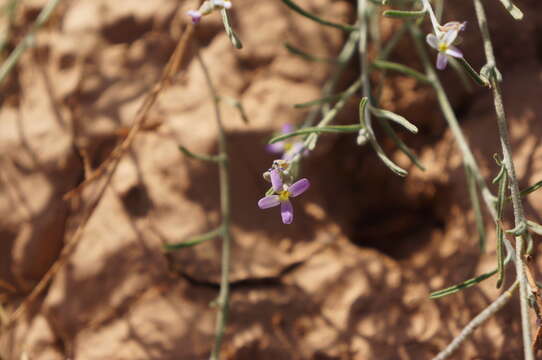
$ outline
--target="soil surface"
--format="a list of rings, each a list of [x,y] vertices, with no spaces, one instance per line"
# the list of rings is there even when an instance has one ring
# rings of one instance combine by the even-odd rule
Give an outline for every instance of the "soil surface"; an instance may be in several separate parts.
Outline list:
[[[217,166],[182,156],[180,144],[197,153],[216,153],[218,145],[212,100],[195,53],[199,50],[221,95],[241,100],[250,123],[245,124],[234,107],[222,104],[230,157],[233,244],[230,313],[222,354],[222,359],[429,359],[443,349],[463,327],[501,293],[494,278],[446,298],[430,300],[428,294],[495,268],[495,230],[486,209],[487,249],[481,254],[460,153],[440,111],[433,90],[409,78],[389,73],[382,91],[381,106],[405,116],[421,129],[416,136],[397,129],[404,141],[415,150],[427,171],[414,167],[381,130],[376,133],[390,157],[410,172],[406,178],[397,177],[383,165],[369,146],[359,148],[353,135],[322,135],[315,150],[303,163],[303,174],[313,184],[307,193],[295,200],[295,222],[283,226],[277,209],[259,212],[256,203],[268,188],[262,176],[274,157],[265,151],[265,141],[285,123],[301,124],[309,111],[292,108],[293,104],[317,99],[333,68],[327,63],[311,63],[289,53],[283,45],[285,41],[323,57],[336,57],[347,37],[339,30],[321,26],[290,11],[281,1],[234,1],[232,23],[243,42],[243,50],[233,49],[218,14],[206,16],[195,30],[179,72],[160,96],[130,148],[123,156],[95,210],[91,206],[107,175],[85,187],[79,196],[66,201],[63,196],[91,175],[125,138],[147,93],[153,89],[188,23],[187,10],[197,7],[196,1],[158,0],[72,0],[62,2],[0,88],[0,302],[4,324],[70,244],[75,244],[49,284],[21,317],[1,330],[0,358],[40,360],[73,359],[207,359],[213,343],[216,310],[211,305],[219,290],[221,242],[217,239],[166,256],[161,247],[216,228],[221,221]],[[536,0],[517,0],[526,17],[515,22],[498,1],[485,1],[498,64],[504,79],[502,85],[520,186],[524,188],[542,179],[542,5]],[[472,85],[469,91],[451,67],[439,74],[487,182],[499,172],[493,157],[500,147],[491,91]],[[522,359],[518,300],[512,301],[472,335],[451,359]],[[468,20],[461,48],[476,70],[484,66],[484,55],[472,2],[446,2],[445,20]],[[3,57],[22,40],[47,0],[26,0],[18,7]],[[298,2],[307,9],[333,20],[351,24],[356,7],[347,1],[315,0]],[[412,43],[407,38],[392,52],[391,59],[422,70]],[[542,191],[524,199],[527,218],[542,222]],[[352,98],[337,119],[337,123],[357,123],[357,102]],[[384,41],[402,25],[401,20],[384,19],[380,25]],[[358,60],[354,60],[341,80],[341,90],[356,78]],[[510,265],[504,289],[510,286],[515,275]],[[542,264],[535,245],[535,275]]]

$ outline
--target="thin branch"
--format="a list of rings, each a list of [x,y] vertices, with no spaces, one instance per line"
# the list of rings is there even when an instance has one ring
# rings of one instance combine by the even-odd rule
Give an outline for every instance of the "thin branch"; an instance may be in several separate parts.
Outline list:
[[[219,156],[223,159],[219,164],[219,178],[222,224],[221,234],[222,240],[221,278],[219,295],[216,302],[218,309],[215,330],[215,343],[212,352],[210,356],[210,360],[218,360],[220,357],[220,351],[227,321],[228,316],[229,294],[230,288],[229,284],[230,256],[231,239],[230,228],[230,217],[231,213],[230,200],[230,192],[228,168],[227,142],[220,109],[220,98],[210,76],[209,70],[204,61],[199,51],[197,51],[197,58],[203,70],[208,88],[213,102],[218,130],[219,150]]]
[[[24,38],[10,54],[9,56],[0,67],[0,85],[13,68],[25,50],[34,45],[35,39],[35,34],[46,22],[52,14],[55,9],[59,4],[61,0],[50,0],[41,11],[37,19],[31,28],[29,32]]]
[[[472,333],[486,321],[506,305],[511,298],[513,293],[519,283],[516,281],[509,289],[500,296],[491,304],[487,307],[478,315],[470,321],[466,327],[461,332],[447,347],[433,358],[433,360],[444,360],[450,357]]]

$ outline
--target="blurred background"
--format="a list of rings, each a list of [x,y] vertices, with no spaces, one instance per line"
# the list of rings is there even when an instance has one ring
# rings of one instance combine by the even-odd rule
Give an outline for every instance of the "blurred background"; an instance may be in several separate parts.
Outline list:
[[[206,359],[214,340],[215,309],[208,305],[218,296],[221,242],[212,241],[165,256],[162,246],[215,228],[220,222],[217,167],[182,156],[179,144],[201,153],[217,152],[217,133],[212,104],[195,50],[199,48],[220,94],[241,100],[251,122],[244,124],[236,109],[222,104],[231,160],[233,236],[231,311],[222,353],[224,359],[429,359],[442,349],[476,314],[498,296],[494,278],[443,299],[429,300],[430,293],[495,268],[495,232],[487,213],[488,244],[485,253],[480,252],[460,154],[440,112],[432,89],[404,76],[389,74],[384,83],[380,106],[405,116],[421,130],[416,136],[399,130],[404,141],[416,151],[427,171],[416,169],[385,135],[377,134],[390,157],[410,173],[405,179],[396,176],[380,162],[370,147],[357,147],[354,135],[322,135],[315,151],[303,161],[302,173],[313,185],[295,204],[295,222],[288,226],[281,224],[277,208],[261,212],[255,204],[269,187],[261,177],[274,157],[265,151],[265,142],[286,123],[301,124],[308,113],[291,105],[320,97],[322,85],[332,70],[329,64],[308,62],[289,53],[282,44],[286,41],[319,56],[336,57],[346,36],[334,28],[324,28],[292,12],[280,1],[234,0],[231,13],[233,26],[245,45],[241,51],[233,48],[225,34],[219,14],[207,15],[196,28],[180,70],[169,87],[162,92],[130,149],[126,152],[96,208],[91,205],[103,180],[91,184],[77,197],[64,201],[63,196],[87,178],[125,137],[146,94],[156,85],[189,20],[185,11],[198,7],[195,1],[161,0],[64,0],[37,34],[33,43],[0,86],[0,300],[3,323],[50,268],[68,242],[78,241],[48,286],[22,316],[1,331],[0,359]],[[486,8],[499,68],[504,76],[503,91],[521,189],[542,179],[542,101],[542,6],[538,0],[517,0],[525,19],[515,22],[498,0],[486,0]],[[492,155],[500,150],[491,92],[477,86],[467,89],[451,68],[439,74],[487,180],[499,172]],[[480,329],[460,349],[453,359],[521,359],[519,305],[515,299]],[[484,66],[484,56],[472,2],[444,2],[444,21],[468,21],[460,47],[476,70]],[[2,34],[8,34],[2,59],[25,37],[47,0],[20,0],[12,17],[5,14],[11,0],[2,0]],[[328,0],[303,0],[299,4],[322,17],[346,23],[354,22],[355,2]],[[391,55],[391,59],[422,70],[408,36]],[[525,200],[527,218],[542,221],[542,193],[534,193]],[[357,99],[352,99],[337,118],[337,123],[357,123]],[[383,19],[380,26],[384,41],[402,25],[401,20]],[[358,62],[355,58],[341,80],[343,89],[359,75]],[[537,271],[542,262],[535,248],[534,256]],[[515,274],[509,267],[507,288]]]

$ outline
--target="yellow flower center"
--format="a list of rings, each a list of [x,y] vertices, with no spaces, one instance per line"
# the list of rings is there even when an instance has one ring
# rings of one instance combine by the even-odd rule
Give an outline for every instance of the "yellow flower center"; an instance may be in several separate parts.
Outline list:
[[[283,152],[287,152],[291,150],[293,146],[292,143],[285,143],[284,145],[284,149],[285,151]]]
[[[448,49],[448,45],[445,43],[440,43],[438,47],[440,52],[444,52]]]
[[[278,193],[279,197],[279,199],[281,202],[286,201],[289,199],[290,194],[287,190],[283,190]]]

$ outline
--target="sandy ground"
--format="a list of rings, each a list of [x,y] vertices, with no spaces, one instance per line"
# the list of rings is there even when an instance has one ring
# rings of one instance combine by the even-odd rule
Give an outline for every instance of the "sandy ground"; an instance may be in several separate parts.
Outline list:
[[[428,171],[418,170],[379,132],[387,153],[410,173],[405,179],[397,177],[381,164],[371,149],[355,146],[355,137],[347,135],[322,137],[316,150],[305,160],[302,174],[311,180],[312,188],[296,202],[295,224],[284,227],[276,211],[258,211],[256,203],[267,188],[260,175],[274,158],[263,150],[266,140],[285,123],[301,123],[308,112],[294,109],[291,104],[316,99],[331,69],[328,65],[308,63],[288,53],[282,45],[286,40],[321,56],[336,56],[345,38],[339,30],[321,27],[289,11],[280,1],[235,1],[232,20],[245,45],[241,51],[232,48],[218,16],[208,16],[197,29],[179,74],[162,94],[146,120],[148,125],[122,158],[103,197],[78,238],[85,215],[102,182],[87,186],[79,198],[64,201],[62,197],[89,176],[82,159],[94,170],[107,158],[133,123],[139,106],[157,81],[188,20],[184,13],[196,3],[172,0],[73,0],[62,3],[0,90],[0,300],[8,315],[20,304],[58,258],[62,248],[75,238],[77,244],[46,290],[19,320],[1,331],[0,359],[206,359],[213,341],[215,310],[209,305],[218,294],[221,242],[213,241],[165,257],[161,246],[212,229],[220,223],[218,173],[214,166],[183,157],[177,146],[184,145],[196,152],[213,153],[217,148],[212,103],[194,52],[199,47],[221,94],[242,100],[251,123],[244,124],[235,109],[223,104],[231,161],[233,238],[231,312],[222,355],[228,359],[429,359],[457,335],[464,325],[499,294],[493,279],[444,299],[429,300],[428,293],[495,268],[494,229],[487,215],[488,241],[487,252],[480,254],[460,156],[431,90],[405,77],[393,75],[386,79],[381,106],[406,116],[421,129],[418,135],[400,134],[416,151]],[[520,183],[523,188],[542,179],[542,101],[542,8],[536,0],[516,1],[526,14],[524,21],[515,23],[497,1],[486,1],[498,63],[504,77],[503,89]],[[491,156],[500,150],[490,91],[479,87],[467,92],[451,68],[441,74],[444,84],[487,180],[498,170]],[[470,338],[452,359],[521,359],[519,306],[514,300]],[[475,68],[483,66],[483,53],[472,6],[469,1],[447,11],[447,20],[466,19],[469,24],[461,47]],[[313,11],[343,22],[352,22],[353,6],[345,1],[316,0],[299,2]],[[8,51],[22,38],[46,1],[28,0],[18,10]],[[391,57],[421,70],[411,43],[405,40]],[[525,202],[528,218],[541,221],[542,193],[534,193]],[[355,123],[358,118],[354,99],[337,118],[339,123]],[[382,22],[384,38],[401,25],[398,19]],[[341,81],[347,86],[357,71],[354,63]],[[535,249],[536,268],[542,264]],[[510,269],[506,286],[515,274]]]

